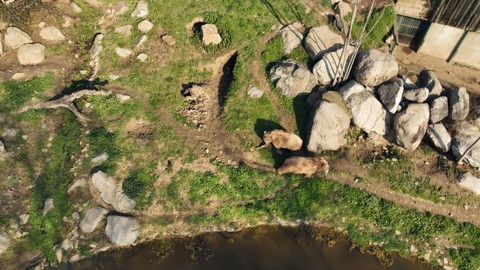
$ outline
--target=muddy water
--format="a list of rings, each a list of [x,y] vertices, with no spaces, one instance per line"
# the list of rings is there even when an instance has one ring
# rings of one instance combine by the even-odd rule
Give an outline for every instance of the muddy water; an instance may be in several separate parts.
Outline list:
[[[334,270],[352,269],[385,270],[424,270],[431,269],[426,266],[397,256],[392,256],[393,263],[389,266],[382,265],[375,256],[361,253],[359,249],[350,250],[351,244],[346,238],[335,239],[335,244],[329,246],[327,240],[316,240],[309,231],[301,228],[260,227],[233,233],[210,233],[191,239],[177,239],[169,242],[159,241],[120,251],[111,251],[94,258],[63,266],[59,269],[106,269],[110,270],[129,269],[149,270],[174,269],[210,270],[217,269],[227,270],[244,269],[311,269]]]

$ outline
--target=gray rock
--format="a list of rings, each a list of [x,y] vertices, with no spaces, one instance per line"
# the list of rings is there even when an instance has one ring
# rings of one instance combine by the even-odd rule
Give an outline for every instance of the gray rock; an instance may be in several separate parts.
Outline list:
[[[429,95],[429,89],[425,87],[421,87],[423,88],[417,88],[404,91],[403,97],[407,100],[410,101],[418,103],[422,103],[427,100],[427,99]]]
[[[30,36],[17,27],[10,27],[6,29],[5,38],[5,46],[11,49],[16,49],[20,47],[25,44],[33,42]]]
[[[220,35],[216,26],[212,24],[205,24],[201,26],[202,36],[202,40],[204,45],[209,45],[211,44],[216,45],[221,43],[222,39]]]
[[[144,53],[142,53],[138,55],[136,59],[142,62],[144,62],[148,59],[148,55]]]
[[[56,42],[63,41],[66,39],[65,37],[59,29],[55,27],[51,26],[47,27],[45,27],[41,29],[39,33],[40,37],[44,39],[44,40]]]
[[[175,39],[170,35],[162,35],[161,38],[168,46],[173,47],[176,43]]]
[[[44,204],[43,215],[44,216],[46,216],[54,207],[54,202],[53,198],[47,198]]]
[[[93,186],[100,192],[101,197],[104,202],[111,205],[115,204],[116,194],[116,190],[117,186],[113,179],[103,172],[101,171],[97,171],[99,172],[94,173],[91,178]]]
[[[101,207],[96,206],[90,209],[86,212],[85,216],[79,224],[79,227],[83,233],[90,233],[94,231],[98,225],[105,217],[108,212],[109,211]]]
[[[118,211],[124,213],[128,213],[133,211],[135,207],[135,202],[123,193],[122,185],[119,185],[117,189],[116,190],[114,208]]]
[[[300,24],[302,23],[294,22],[296,23],[286,25],[280,30],[280,34],[283,44],[284,48],[284,52],[285,54],[289,54],[296,48],[300,45],[303,39],[303,33],[304,27]]]
[[[0,235],[0,255],[1,255],[7,251],[10,246],[10,238],[6,235]]]
[[[129,57],[133,52],[132,50],[124,48],[117,47],[115,50],[116,54],[123,58]]]
[[[115,28],[114,32],[126,37],[129,37],[131,34],[131,30],[132,32],[133,26],[131,25],[122,25],[124,26],[119,26]]]
[[[343,47],[339,47],[336,51],[325,53],[319,61],[315,65],[313,68],[313,72],[315,75],[319,84],[322,85],[327,85],[331,83],[336,78],[340,78],[343,74],[345,67],[343,64],[339,65],[343,50]],[[354,46],[348,46],[343,57],[346,57],[346,59],[350,60],[352,56],[354,50]]]
[[[138,1],[136,6],[134,10],[131,14],[131,17],[135,17],[139,18],[147,16],[149,13],[148,7],[148,3],[145,1],[141,0],[139,1]]]
[[[341,36],[331,31],[327,24],[319,27],[315,27],[310,30],[305,40],[304,45],[307,52],[310,58],[314,61],[319,59],[326,53],[335,51],[342,47],[344,42]]]
[[[428,104],[420,103],[413,103],[408,105],[406,109],[398,113],[394,117],[394,129],[397,143],[401,146],[408,150],[415,150],[421,142],[427,130],[429,117],[429,108]]]
[[[136,41],[135,45],[135,49],[136,47],[137,49],[143,45],[148,39],[149,38],[145,35],[141,35]]]
[[[343,108],[336,104],[322,100],[317,102],[309,120],[308,139],[307,149],[312,152],[320,153],[326,150],[337,150],[346,143],[345,135],[347,134],[350,124],[350,116]]]
[[[404,75],[401,76],[401,77],[404,83],[404,89],[406,90],[410,90],[419,88],[411,79]]]
[[[146,33],[150,31],[153,27],[154,26],[153,23],[152,23],[148,20],[144,20],[140,22],[137,26],[138,29],[142,32]]]
[[[105,230],[106,234],[113,243],[118,246],[125,246],[133,244],[136,240],[139,235],[137,222],[131,217],[113,216],[107,216],[107,224]]]
[[[440,96],[443,90],[441,85],[435,74],[431,71],[423,69],[420,73],[418,77],[417,84],[420,87],[426,87],[428,88],[430,92],[427,101],[430,101]]]
[[[430,139],[434,145],[437,149],[444,153],[448,152],[450,149],[452,140],[451,136],[448,131],[442,123],[438,123],[436,124],[429,125],[429,126],[427,130],[427,134]]]
[[[17,131],[15,129],[11,128],[5,128],[2,134],[2,137],[6,139],[6,140],[10,140],[14,139],[17,135]]]
[[[469,95],[467,91],[464,87],[461,87],[457,89],[450,89],[447,94],[448,94],[448,98],[450,117],[452,120],[457,121],[465,120],[468,115],[470,108],[470,102]]]
[[[465,121],[461,121],[454,124],[454,131],[451,149],[455,157],[460,158],[465,152],[480,136],[480,130],[476,126]],[[465,155],[464,159],[470,166],[478,168],[480,165],[480,143],[478,143]]]
[[[384,53],[376,49],[369,49],[369,50],[361,52],[358,54],[353,70],[353,75],[356,81],[361,84],[365,86],[373,87],[377,86],[393,77],[397,76],[398,72],[398,64],[392,56]]]
[[[382,84],[377,91],[378,97],[381,102],[390,113],[395,114],[400,103],[401,102],[404,90],[403,86],[403,82],[401,79],[397,78],[389,82]]]
[[[252,97],[250,98],[258,99],[262,97],[264,93],[264,91],[255,87],[256,86],[250,86],[248,90],[247,91],[248,96]]]
[[[430,122],[433,123],[437,123],[441,121],[447,117],[449,113],[448,102],[448,98],[444,96],[442,96],[432,100],[430,104]]]
[[[30,214],[23,214],[19,216],[20,220],[20,225],[25,225],[28,221],[30,216],[28,215]]]
[[[294,97],[300,94],[306,94],[310,93],[315,86],[317,82],[315,77],[308,69],[304,68],[298,63],[290,59],[288,59],[280,62],[275,65],[270,71],[271,80],[282,95]]]
[[[131,99],[131,97],[129,95],[125,94],[116,94],[116,96],[119,100],[120,102],[124,102]]]
[[[468,172],[464,174],[459,178],[459,185],[464,188],[471,191],[477,195],[480,195],[480,179],[472,175],[472,174]]]
[[[80,220],[80,216],[78,212],[73,212],[72,215],[72,219],[75,221],[79,221]]]
[[[6,151],[4,143],[1,139],[0,141],[0,153],[4,153]]]
[[[104,152],[97,156],[91,159],[91,163],[96,164],[101,164],[108,160],[108,154]]]
[[[61,248],[66,251],[72,250],[74,248],[74,244],[72,243],[70,239],[66,238],[68,239],[63,240],[61,244]],[[76,237],[78,237],[78,234],[76,234]],[[71,234],[70,232],[69,235]]]
[[[20,64],[23,65],[35,65],[39,64],[43,62],[45,58],[45,46],[39,43],[35,43],[33,44],[26,44],[20,47],[17,52],[17,58]]]
[[[348,83],[341,87],[339,91],[347,106],[350,110],[353,116],[353,121],[355,125],[363,130],[367,133],[374,132],[380,135],[386,134],[387,130],[388,116],[386,111],[383,107],[381,103],[377,100],[373,94],[355,81],[351,79]]]

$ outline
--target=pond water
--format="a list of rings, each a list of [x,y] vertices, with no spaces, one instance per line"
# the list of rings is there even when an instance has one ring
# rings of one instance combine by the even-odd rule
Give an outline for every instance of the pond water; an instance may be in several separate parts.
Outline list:
[[[335,236],[335,242],[325,240],[313,235],[319,235],[304,227],[295,228],[272,226],[262,226],[233,233],[220,232],[203,234],[198,237],[149,242],[132,248],[110,251],[99,255],[93,258],[65,265],[61,265],[58,269],[106,269],[110,270],[133,269],[145,270],[180,269],[202,270],[225,269],[231,270],[240,269],[308,269],[337,270],[349,269],[388,270],[423,270],[432,269],[427,266],[392,254],[390,266],[384,266],[376,256],[361,253],[358,248],[351,249],[351,244],[348,239]]]

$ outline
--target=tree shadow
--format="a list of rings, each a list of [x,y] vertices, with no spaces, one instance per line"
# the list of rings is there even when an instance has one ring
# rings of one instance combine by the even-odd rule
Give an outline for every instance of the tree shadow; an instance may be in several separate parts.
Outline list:
[[[90,81],[86,79],[76,80],[72,81],[70,85],[62,90],[62,91],[50,99],[51,100],[55,100],[74,93],[81,90],[99,90],[97,86],[104,86],[108,84],[110,82],[107,80],[103,80],[103,81],[98,78],[94,79],[96,80]]]
[[[280,24],[284,25],[288,24],[288,22],[284,16],[272,5],[270,1],[266,0],[261,0],[261,1],[267,8],[277,20]]]
[[[269,120],[259,118],[258,120],[257,118],[254,128],[256,133],[259,138],[263,139],[263,136],[265,132],[271,131],[277,129],[286,130],[284,127],[276,122]]]
[[[225,64],[222,69],[223,73],[220,79],[218,87],[218,101],[220,112],[222,112],[224,107],[227,96],[229,90],[231,85],[235,78],[233,73],[238,55],[236,53],[231,56],[231,57]]]
[[[293,107],[295,115],[297,127],[298,133],[299,131],[299,135],[305,143],[306,140],[309,116],[309,111],[307,105],[307,101],[308,95],[297,95],[293,100]]]

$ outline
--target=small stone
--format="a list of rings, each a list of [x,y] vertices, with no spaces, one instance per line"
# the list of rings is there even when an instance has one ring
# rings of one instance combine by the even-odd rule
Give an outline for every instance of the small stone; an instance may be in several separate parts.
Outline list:
[[[101,154],[97,156],[92,159],[91,158],[91,163],[97,164],[101,164],[105,162],[108,158],[108,154],[104,152],[104,153]]]
[[[24,225],[28,222],[29,218],[29,214],[23,214],[19,216],[20,220],[20,225]]]
[[[25,79],[26,75],[25,73],[14,73],[16,74],[12,75],[11,79],[17,81],[19,81]]]
[[[108,75],[109,79],[113,81],[114,81],[120,78],[120,76],[115,74],[112,74]]]
[[[163,35],[161,38],[168,46],[173,47],[176,43],[175,39],[172,36],[168,35]]]
[[[137,60],[142,61],[140,62],[145,62],[147,60],[148,56],[147,54],[143,53],[142,53],[137,56]]]
[[[124,102],[131,99],[132,98],[128,95],[124,94],[116,94],[116,96],[119,100],[120,102]]]
[[[22,139],[26,141],[27,139],[28,141],[28,135],[22,135]]]
[[[149,13],[148,8],[148,4],[146,1],[140,0],[137,4],[134,10],[131,15],[131,17],[136,17],[138,18],[147,16]]]
[[[71,17],[67,16],[65,16],[65,15],[61,17],[64,19],[64,23],[62,24],[62,28],[67,28],[71,26],[73,21],[73,19]]]
[[[46,24],[46,23],[42,21],[42,23],[41,21],[38,25],[39,28],[43,28]]]
[[[85,75],[89,72],[86,70],[80,70],[80,74],[83,75]]]
[[[45,216],[54,208],[54,204],[52,203],[54,203],[53,198],[50,198],[46,199],[46,200],[44,204],[43,216]]]
[[[124,26],[119,26],[115,28],[114,32],[121,35],[126,36],[124,37],[129,37],[131,34],[131,30],[132,32],[133,26],[131,25],[122,25]]]
[[[115,50],[116,54],[123,58],[129,57],[133,52],[134,51],[124,48],[117,47]]]
[[[74,13],[78,13],[82,12],[82,9],[76,4],[72,2],[71,4],[70,2],[70,6],[72,10]]]
[[[47,27],[42,28],[39,34],[44,40],[56,42],[63,41],[66,39],[65,37],[59,29],[55,27],[51,26]]]
[[[209,45],[211,44],[216,45],[221,43],[222,39],[218,32],[218,30],[216,26],[212,24],[205,24],[201,26],[202,34],[202,40],[204,44],[205,45]]]
[[[78,221],[80,218],[80,214],[79,216],[78,212],[74,212],[73,214],[72,212],[72,216],[73,220]]]
[[[139,48],[140,47],[147,41],[148,37],[145,35],[141,35],[137,40],[135,44],[135,48]]]
[[[148,20],[144,20],[140,22],[137,27],[140,31],[146,33],[150,31],[153,27],[153,23],[152,23]]]
[[[248,90],[247,92],[250,97],[256,99],[258,99],[262,97],[264,93],[264,91],[257,88],[253,86],[251,86]]]
[[[10,140],[16,137],[17,133],[17,131],[15,129],[11,128],[5,128],[2,134],[2,138],[3,137],[8,140]]]

